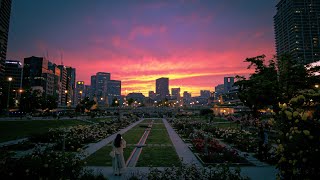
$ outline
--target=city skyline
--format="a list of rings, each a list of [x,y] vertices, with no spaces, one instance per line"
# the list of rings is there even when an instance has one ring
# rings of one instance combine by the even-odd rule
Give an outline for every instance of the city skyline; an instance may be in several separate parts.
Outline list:
[[[172,2],[164,1],[123,1],[119,2],[111,1],[97,1],[93,4],[86,1],[77,1],[77,6],[73,6],[75,1],[33,2],[13,1],[8,47],[7,59],[20,59],[32,56],[45,56],[54,63],[60,64],[62,59],[63,64],[77,69],[77,81],[85,81],[85,84],[90,84],[90,77],[97,72],[108,72],[112,74],[114,79],[121,80],[122,84],[122,94],[133,92],[140,92],[147,96],[149,91],[155,91],[155,80],[161,77],[168,77],[170,81],[170,88],[181,87],[181,92],[186,91],[191,92],[193,96],[200,95],[200,90],[207,89],[213,91],[215,86],[223,83],[224,76],[246,75],[252,71],[246,69],[247,64],[243,62],[245,58],[265,54],[269,60],[275,53],[273,22],[276,2],[258,2],[249,0],[244,3],[233,1],[224,2],[212,1],[176,1]]]

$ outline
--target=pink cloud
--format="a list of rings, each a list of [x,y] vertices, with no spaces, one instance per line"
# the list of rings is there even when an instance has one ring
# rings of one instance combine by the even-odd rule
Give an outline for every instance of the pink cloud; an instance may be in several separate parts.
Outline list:
[[[132,40],[139,36],[143,36],[147,37],[157,33],[165,33],[167,31],[167,27],[163,25],[158,26],[152,25],[154,26],[149,26],[139,25],[141,26],[137,26],[133,27],[129,34],[129,40]]]

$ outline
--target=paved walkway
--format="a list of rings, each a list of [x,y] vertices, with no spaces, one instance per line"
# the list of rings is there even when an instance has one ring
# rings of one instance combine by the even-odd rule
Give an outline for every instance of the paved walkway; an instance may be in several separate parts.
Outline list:
[[[187,144],[183,142],[183,141],[180,137],[174,130],[171,126],[167,121],[166,119],[163,119],[163,122],[166,128],[170,138],[173,144],[180,159],[182,159],[182,162],[185,163],[190,164],[192,163],[197,165],[198,166],[202,166],[202,165],[191,150],[189,149]]]
[[[142,121],[144,120],[142,119],[141,119],[139,120],[127,127],[112,135],[102,140],[97,143],[92,143],[88,144],[88,146],[84,151],[84,156],[80,156],[82,160],[86,158],[106,145],[114,140],[117,134],[123,134],[138,124]]]
[[[4,142],[0,143],[0,147],[11,145],[20,143],[28,140],[28,138],[20,138],[22,139],[18,139]]]

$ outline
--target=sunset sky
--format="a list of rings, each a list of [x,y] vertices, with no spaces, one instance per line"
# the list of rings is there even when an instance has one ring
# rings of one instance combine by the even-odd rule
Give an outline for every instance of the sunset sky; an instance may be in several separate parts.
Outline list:
[[[249,65],[243,62],[245,58],[265,54],[269,60],[275,53],[273,18],[275,11],[276,0],[170,0],[164,1],[130,0],[126,1],[118,0],[14,0],[12,4],[11,20],[8,45],[7,59],[15,59],[23,61],[23,58],[31,56],[47,56],[50,61],[60,64],[61,56],[64,65],[76,68],[76,79],[85,81],[85,84],[90,84],[90,76],[100,72],[110,72],[113,79],[122,81],[122,94],[133,92],[141,92],[147,95],[148,91],[155,90],[155,79],[162,77],[169,77],[170,88],[181,87],[181,91],[190,91],[193,97],[199,95],[200,90],[214,90],[214,86],[223,83],[223,76],[245,75],[251,72],[245,68]]]

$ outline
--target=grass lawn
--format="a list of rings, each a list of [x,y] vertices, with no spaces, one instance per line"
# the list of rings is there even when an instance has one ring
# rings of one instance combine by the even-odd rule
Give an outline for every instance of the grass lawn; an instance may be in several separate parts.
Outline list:
[[[85,160],[89,166],[112,166],[112,159],[109,155],[110,151],[112,150],[112,146],[110,144],[103,147],[97,151],[87,158]],[[124,155],[125,161],[127,160],[134,148],[134,146],[127,146],[124,150]]]
[[[144,127],[140,127],[139,124],[137,125],[128,131],[124,134],[123,133],[123,138],[126,140],[127,144],[137,144],[142,136],[145,130],[145,128]]]
[[[173,146],[171,147],[145,147],[143,148],[137,164],[138,167],[151,167],[149,166],[158,167],[168,167],[177,166],[181,164],[180,160]]]
[[[56,128],[61,127],[72,126],[82,124],[89,124],[87,123],[82,121],[74,120],[34,120],[30,121],[0,121],[0,142],[4,142],[7,141],[21,138],[26,137],[29,135],[37,133],[43,133],[47,132],[50,128]]]

